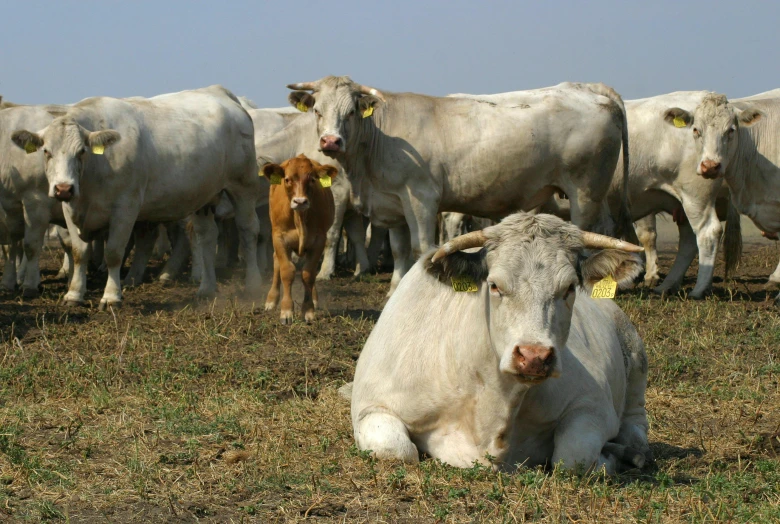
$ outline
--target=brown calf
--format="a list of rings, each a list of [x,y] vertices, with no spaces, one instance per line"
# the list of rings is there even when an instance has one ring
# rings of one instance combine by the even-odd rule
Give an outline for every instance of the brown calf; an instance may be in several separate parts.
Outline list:
[[[337,169],[329,165],[321,165],[302,154],[284,162],[280,165],[270,164],[263,165],[262,172],[271,182],[269,204],[274,252],[274,269],[272,285],[266,300],[265,310],[274,309],[279,299],[280,276],[284,287],[281,305],[281,323],[286,324],[293,322],[293,305],[291,289],[296,269],[291,259],[291,254],[294,250],[303,260],[302,279],[305,289],[302,313],[307,323],[316,318],[317,295],[314,287],[318,264],[325,246],[326,234],[334,219],[335,208],[329,182],[337,173]]]

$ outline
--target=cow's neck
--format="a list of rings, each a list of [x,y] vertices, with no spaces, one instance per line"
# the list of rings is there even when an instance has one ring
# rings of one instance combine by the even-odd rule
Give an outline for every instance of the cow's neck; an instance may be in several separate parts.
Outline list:
[[[740,129],[740,139],[734,161],[726,170],[725,178],[731,192],[733,201],[738,210],[752,219],[761,230],[768,232],[775,232],[780,231],[780,180],[777,166],[761,152],[762,146],[759,135]]]

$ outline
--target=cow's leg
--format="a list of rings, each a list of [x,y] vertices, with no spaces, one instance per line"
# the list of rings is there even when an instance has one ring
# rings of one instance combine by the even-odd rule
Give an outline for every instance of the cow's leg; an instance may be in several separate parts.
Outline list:
[[[304,287],[304,298],[301,309],[302,315],[307,323],[313,322],[316,318],[317,299],[315,286],[317,265],[324,247],[325,239],[318,239],[309,251],[307,251],[306,259],[302,271],[302,279]]]
[[[273,258],[273,274],[271,287],[267,295],[265,306],[264,305],[266,312],[274,309],[278,303],[280,291],[280,263],[275,251],[274,253]]]
[[[168,233],[168,224],[158,224],[157,227],[158,232],[157,233],[152,254],[154,256],[161,259],[166,254],[171,251],[173,247],[171,241],[171,239]]]
[[[582,468],[586,471],[604,468],[608,474],[615,474],[617,467],[616,457],[602,455],[602,450],[609,439],[618,433],[618,422],[614,413],[599,417],[595,414],[587,414],[577,413],[566,417],[561,421],[554,434],[554,449],[552,459],[553,464],[561,463],[564,469],[571,470]]]
[[[385,240],[388,235],[388,229],[368,224],[371,229],[371,234],[367,251],[367,256],[369,263],[369,268],[372,269],[376,267],[380,254],[381,254],[385,244]]]
[[[356,265],[354,273],[355,277],[365,274],[369,271],[371,266],[365,245],[366,239],[366,230],[362,215],[355,213],[351,213],[345,218],[344,227],[348,237],[354,246],[356,261]]]
[[[328,280],[334,275],[336,266],[336,260],[339,244],[339,240],[347,208],[347,199],[334,199],[335,205],[335,211],[334,220],[326,234],[326,240],[322,264],[319,272],[317,276],[317,280]]]
[[[17,284],[17,258],[22,249],[21,242],[17,240],[11,240],[8,249],[8,256],[5,262],[2,283],[3,289],[7,291],[15,291]]]
[[[67,229],[56,225],[54,230],[64,252],[62,267],[55,278],[59,279],[67,277],[69,284],[72,277],[73,269],[73,256],[70,235]]]
[[[23,285],[23,297],[33,297],[38,296],[41,279],[39,258],[42,250],[50,218],[50,207],[47,202],[33,200],[24,202],[24,218],[25,222],[24,243],[24,251],[27,261],[27,265]]]
[[[247,194],[234,194],[235,220],[239,235],[246,268],[245,283],[245,293],[248,298],[255,299],[260,296],[261,278],[257,260],[257,240],[259,229],[259,223],[255,209],[256,202],[254,198]]]
[[[389,232],[390,238],[390,242],[394,264],[394,268],[387,297],[391,297],[407,270],[407,265],[410,257],[411,245],[409,228],[405,225],[391,228]]]
[[[768,283],[780,284],[780,263],[779,261],[778,265],[775,270],[770,276],[768,280]]]
[[[164,231],[169,235],[169,239],[171,243],[171,251],[170,256],[163,269],[159,277],[160,282],[166,284],[171,282],[176,279],[185,263],[190,252],[188,239],[185,231],[186,221],[177,221],[166,224]]]
[[[207,205],[193,214],[192,219],[194,238],[193,256],[197,251],[200,262],[200,285],[196,296],[208,298],[216,295],[216,281],[215,264],[218,230],[211,207]]]
[[[569,197],[571,219],[572,223],[584,230],[610,235],[614,234],[615,225],[610,215],[608,205],[606,199],[599,201],[593,199],[589,193],[580,188],[574,186],[565,188],[566,193]]]
[[[362,450],[371,450],[373,456],[379,459],[395,459],[410,463],[419,463],[419,453],[417,448],[410,438],[407,428],[400,419],[387,412],[372,412],[361,416],[355,427],[355,436],[357,447]]]
[[[686,271],[696,256],[697,252],[696,238],[689,222],[687,221],[678,225],[679,236],[678,245],[678,251],[673,264],[669,272],[661,285],[655,288],[653,292],[661,294],[676,291],[682,284]]]
[[[136,218],[138,213],[137,208],[128,207],[117,210],[116,218],[110,221],[104,251],[104,258],[107,269],[107,282],[100,302],[99,309],[104,310],[109,307],[120,307],[122,300],[122,285],[120,273],[124,258],[127,245],[132,236]],[[148,247],[150,253],[153,245],[153,238]]]
[[[648,287],[655,287],[660,279],[657,262],[658,258],[656,242],[657,244],[656,214],[652,213],[636,221],[636,229],[639,240],[644,248],[645,256],[646,260],[645,265],[645,271],[644,284]]]
[[[87,270],[91,249],[90,243],[83,241],[78,234],[78,230],[72,220],[69,207],[63,205],[63,214],[66,222],[70,240],[73,263],[73,270],[69,285],[69,288],[63,300],[66,305],[79,305],[83,304],[86,290],[86,282]]]
[[[125,288],[134,287],[142,283],[144,274],[149,261],[153,252],[159,231],[158,224],[142,223],[136,223],[133,230],[133,234],[135,247],[135,253],[129,270],[122,283]]]
[[[273,252],[272,229],[270,221],[269,210],[268,205],[263,205],[256,208],[256,215],[258,216],[259,230],[257,248],[257,253],[258,265],[260,272],[264,275],[273,270]]]
[[[718,246],[722,231],[722,227],[717,215],[714,204],[714,198],[712,203],[706,200],[691,202],[683,200],[682,204],[689,223],[695,235],[696,241],[698,247],[699,265],[696,285],[689,296],[694,299],[701,299],[711,288]],[[680,275],[681,282],[684,275]]]

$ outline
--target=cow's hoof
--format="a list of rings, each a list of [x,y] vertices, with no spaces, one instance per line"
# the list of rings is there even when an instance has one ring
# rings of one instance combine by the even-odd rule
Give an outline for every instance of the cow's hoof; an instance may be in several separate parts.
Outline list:
[[[134,288],[140,285],[141,281],[137,281],[134,279],[126,279],[122,281],[122,288]]]
[[[645,278],[644,281],[644,286],[648,288],[654,288],[658,286],[660,279],[660,278],[656,276],[656,277]]]
[[[293,312],[291,311],[282,311],[280,316],[280,320],[283,325],[288,325],[293,323]]]
[[[38,288],[23,288],[22,294],[23,298],[28,299],[38,298],[40,296],[40,292]]]
[[[166,287],[172,285],[174,281],[173,277],[167,274],[161,274],[158,280],[161,284]]]
[[[276,308],[276,303],[272,301],[269,301],[264,304],[264,310],[267,311],[271,311]]]
[[[122,302],[120,301],[111,301],[104,299],[102,299],[99,305],[99,311],[106,311],[110,308],[117,309],[121,308]]]
[[[3,285],[1,286],[0,287],[0,293],[6,294],[13,293],[14,293],[16,289],[16,285],[12,286]]]
[[[699,292],[692,291],[689,295],[688,293],[688,298],[692,300],[702,300],[704,299],[711,294],[711,291],[712,290],[709,289]]]
[[[315,310],[311,310],[306,312],[304,316],[305,322],[309,324],[315,321],[317,317]]]
[[[331,280],[332,275],[330,274],[318,274],[316,278],[317,281],[327,281]]]
[[[199,299],[204,299],[208,300],[212,299],[216,297],[216,291],[214,290],[205,290],[199,289],[196,293],[196,297]]]
[[[64,299],[63,304],[66,308],[81,308],[85,306],[87,304],[82,300],[83,301],[77,300],[65,300]]]

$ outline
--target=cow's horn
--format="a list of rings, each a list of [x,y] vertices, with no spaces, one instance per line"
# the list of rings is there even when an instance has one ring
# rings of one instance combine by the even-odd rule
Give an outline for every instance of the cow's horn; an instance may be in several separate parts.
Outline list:
[[[316,82],[304,82],[300,83],[288,84],[286,87],[292,90],[301,90],[316,91]]]
[[[362,85],[360,85],[360,92],[363,94],[375,96],[383,101],[385,101],[384,95],[378,90],[377,89]]]
[[[582,237],[585,248],[604,249],[608,249],[608,248],[637,253],[642,252],[643,248],[634,244],[630,243],[607,236],[591,232],[582,232]]]
[[[456,238],[444,244],[433,256],[431,260],[435,262],[448,255],[454,252],[476,247],[482,247],[487,240],[482,230],[467,233]]]

